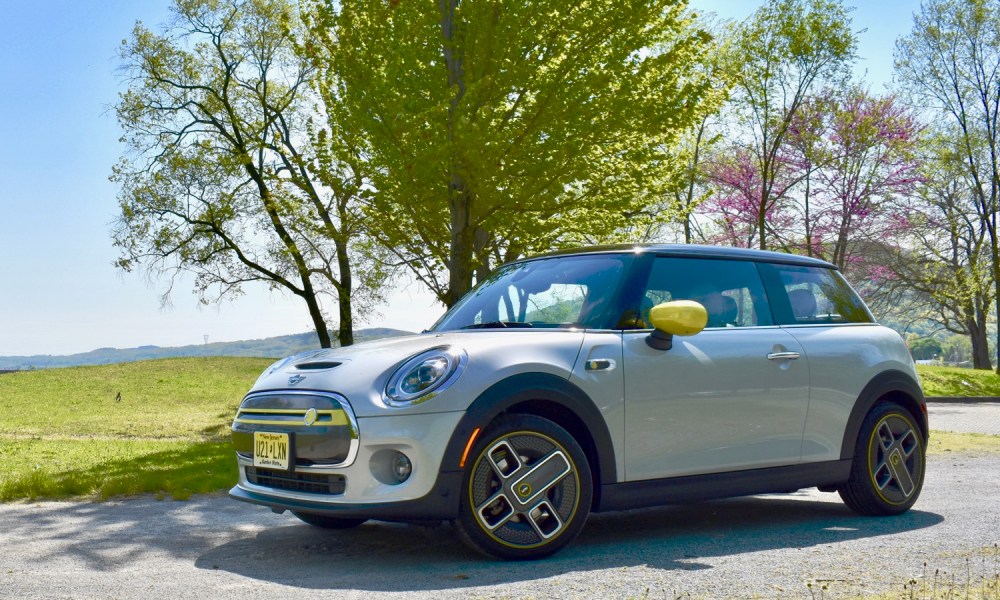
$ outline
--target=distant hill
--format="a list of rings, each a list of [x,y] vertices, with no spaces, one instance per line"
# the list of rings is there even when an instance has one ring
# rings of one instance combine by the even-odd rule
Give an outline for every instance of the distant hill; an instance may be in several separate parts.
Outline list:
[[[261,339],[172,347],[144,346],[129,349],[103,348],[84,353],[69,355],[0,356],[0,373],[9,370],[34,369],[119,363],[162,358],[179,357],[226,356],[280,358],[319,347],[315,333],[310,332]],[[371,328],[354,332],[356,342],[413,334],[410,332],[386,328]]]

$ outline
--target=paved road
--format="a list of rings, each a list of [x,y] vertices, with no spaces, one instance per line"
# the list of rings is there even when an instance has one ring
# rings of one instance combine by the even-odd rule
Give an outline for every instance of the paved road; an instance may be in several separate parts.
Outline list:
[[[993,402],[955,403],[928,403],[930,427],[935,430],[1000,435],[1000,403]]]
[[[531,563],[502,563],[478,558],[464,548],[449,527],[430,528],[371,522],[349,532],[324,532],[260,508],[217,497],[200,497],[188,502],[160,501],[148,498],[102,503],[0,504],[0,598],[218,598],[222,599],[408,597],[435,598],[499,597],[570,598],[675,597],[682,594],[710,597],[806,597],[826,585],[825,598],[898,590],[912,578],[932,584],[936,569],[940,586],[954,580],[958,589],[1000,571],[1000,477],[1000,455],[939,455],[931,458],[924,493],[913,511],[895,518],[861,518],[847,510],[836,495],[809,490],[786,496],[759,497],[592,516],[580,537],[567,549],[549,560]]]

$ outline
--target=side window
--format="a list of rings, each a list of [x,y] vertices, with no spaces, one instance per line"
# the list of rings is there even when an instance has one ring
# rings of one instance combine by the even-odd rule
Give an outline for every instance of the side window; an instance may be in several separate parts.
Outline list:
[[[660,303],[675,300],[688,299],[697,301],[704,305],[708,314],[707,327],[730,328],[770,325],[774,324],[760,277],[754,263],[745,261],[664,257],[657,257],[654,261],[639,308],[640,317],[645,328],[651,328],[648,315],[651,308]]]
[[[779,299],[774,299],[776,318],[781,325],[799,324],[872,323],[873,319],[864,304],[838,271],[826,268],[769,264],[760,266],[774,282],[775,291],[780,297],[782,290],[787,300],[787,306]]]

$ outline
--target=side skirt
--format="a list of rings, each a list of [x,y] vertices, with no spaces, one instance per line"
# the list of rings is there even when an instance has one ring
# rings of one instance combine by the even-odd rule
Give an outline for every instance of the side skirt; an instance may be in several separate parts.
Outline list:
[[[850,459],[771,468],[620,483],[601,485],[600,504],[594,512],[613,511],[713,499],[769,493],[786,493],[809,487],[836,487],[848,480],[852,463]]]

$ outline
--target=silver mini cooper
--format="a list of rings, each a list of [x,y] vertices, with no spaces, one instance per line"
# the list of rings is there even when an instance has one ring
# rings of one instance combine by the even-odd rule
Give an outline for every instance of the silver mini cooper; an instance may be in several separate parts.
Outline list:
[[[240,406],[232,427],[240,477],[231,497],[292,513],[309,524],[330,528],[354,527],[369,519],[400,521],[452,521],[463,540],[486,554],[509,559],[537,558],[557,552],[579,534],[589,513],[721,497],[792,491],[806,487],[838,492],[850,509],[866,515],[896,515],[912,507],[923,485],[928,428],[926,408],[912,360],[898,334],[875,323],[867,308],[833,265],[818,260],[770,252],[679,245],[607,247],[551,254],[504,265],[469,293],[425,333],[297,355],[277,362],[263,373]]]

